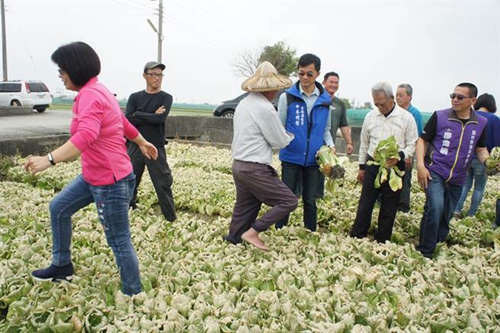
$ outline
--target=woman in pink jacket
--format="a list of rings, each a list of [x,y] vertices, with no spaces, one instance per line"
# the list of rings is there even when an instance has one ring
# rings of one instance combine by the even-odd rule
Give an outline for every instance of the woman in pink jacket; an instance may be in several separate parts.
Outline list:
[[[125,144],[125,137],[137,144],[146,157],[157,159],[157,150],[153,145],[146,141],[124,116],[115,97],[97,78],[101,67],[99,57],[90,46],[82,42],[75,42],[59,47],[52,55],[52,61],[59,66],[59,75],[67,89],[78,92],[73,107],[73,117],[70,129],[71,137],[65,144],[44,156],[30,156],[25,163],[25,169],[35,174],[57,164],[81,155],[82,173],[61,191],[50,203],[50,211],[53,243],[52,252],[52,264],[47,268],[33,271],[34,280],[50,281],[71,280],[74,272],[71,257],[72,214],[94,202],[108,242],[114,253],[121,277],[123,294],[133,295],[142,291],[137,257],[131,241],[128,212],[129,204],[135,185],[135,178]]]

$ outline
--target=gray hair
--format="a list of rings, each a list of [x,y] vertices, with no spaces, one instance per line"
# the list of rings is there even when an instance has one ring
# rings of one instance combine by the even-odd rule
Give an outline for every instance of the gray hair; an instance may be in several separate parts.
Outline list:
[[[413,89],[411,85],[406,83],[402,84],[401,83],[398,87],[398,88],[402,88],[406,90],[407,95],[412,96],[413,94]]]
[[[387,82],[377,82],[372,88],[372,95],[376,94],[377,93],[382,92],[388,97],[394,97],[393,91],[391,85]]]

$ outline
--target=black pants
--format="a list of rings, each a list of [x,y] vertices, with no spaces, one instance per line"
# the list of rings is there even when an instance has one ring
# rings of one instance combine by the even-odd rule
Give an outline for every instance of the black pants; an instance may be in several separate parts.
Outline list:
[[[380,209],[378,219],[378,228],[375,237],[376,241],[382,243],[391,239],[393,226],[399,203],[401,190],[394,192],[389,185],[389,181],[384,182],[378,190],[374,186],[374,181],[378,171],[379,166],[370,166],[366,165],[365,174],[363,182],[361,196],[359,202],[355,221],[350,233],[351,237],[361,238],[366,237],[371,223],[372,214],[375,203],[380,194],[381,200]]]
[[[136,204],[137,198],[137,190],[142,178],[145,167],[146,165],[158,198],[162,213],[168,221],[174,221],[176,217],[174,201],[171,187],[173,183],[173,178],[167,162],[165,148],[164,146],[156,146],[158,152],[158,156],[157,160],[148,159],[143,155],[138,146],[134,143],[128,141],[127,145],[130,158],[133,166],[133,170],[136,176],[136,186],[130,204],[133,208]]]
[[[411,183],[412,171],[413,167],[410,167],[405,169],[405,174],[403,178],[403,186],[400,198],[399,205],[398,209],[403,212],[409,212],[410,208],[410,203]]]
[[[311,231],[317,231],[317,210],[316,199],[317,185],[320,180],[321,173],[317,165],[308,167],[290,163],[282,162],[282,180],[296,195],[299,191],[299,186],[302,186],[301,193],[302,191],[303,208],[304,226]],[[288,224],[289,214],[288,214],[276,224],[276,228],[282,228]]]

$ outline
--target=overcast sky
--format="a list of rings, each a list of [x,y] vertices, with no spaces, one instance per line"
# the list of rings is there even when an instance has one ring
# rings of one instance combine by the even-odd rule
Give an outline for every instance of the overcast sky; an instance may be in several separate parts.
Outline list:
[[[378,81],[387,81],[395,87],[401,83],[411,83],[414,88],[413,104],[427,112],[450,106],[449,94],[459,82],[467,81],[477,84],[480,93],[488,92],[494,94],[500,105],[500,0],[448,1],[407,1],[249,0],[164,0],[164,24],[163,61],[167,66],[163,88],[174,96],[175,103],[215,103],[238,96],[243,78],[236,76],[232,65],[244,51],[263,47],[283,40],[297,50],[297,55],[315,52],[322,60],[322,73],[334,70],[340,74],[341,84],[338,95],[361,102],[371,101],[370,87]],[[157,35],[146,22],[149,18],[157,25],[159,0],[4,0],[6,4],[8,79],[37,79],[45,82],[53,94],[64,94],[64,88],[57,75],[57,67],[50,60],[51,53],[62,44],[80,40],[89,43],[99,54],[102,64],[100,80],[121,98],[126,98],[133,92],[145,88],[141,70],[146,62],[157,58]]]

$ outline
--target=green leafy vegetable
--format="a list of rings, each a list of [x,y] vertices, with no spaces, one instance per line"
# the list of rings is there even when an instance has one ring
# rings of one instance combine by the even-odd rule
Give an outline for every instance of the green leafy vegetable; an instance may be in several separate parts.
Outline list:
[[[328,192],[333,193],[335,186],[335,179],[339,179],[344,178],[345,174],[345,168],[342,166],[348,161],[348,157],[337,157],[328,146],[324,145],[317,151],[316,156],[316,161],[322,174],[326,177],[326,188]]]
[[[492,175],[497,173],[500,172],[500,145],[499,147],[495,147],[491,150],[490,157],[486,160],[485,164],[486,168],[486,172],[488,175]]]
[[[394,191],[400,190],[403,185],[403,178],[405,171],[401,171],[398,167],[388,167],[388,159],[400,158],[399,153],[399,147],[394,136],[392,134],[388,139],[380,141],[375,150],[373,156],[374,161],[368,161],[366,165],[379,165],[379,170],[376,176],[374,183],[375,188],[379,188],[384,182],[389,181],[390,188]]]

